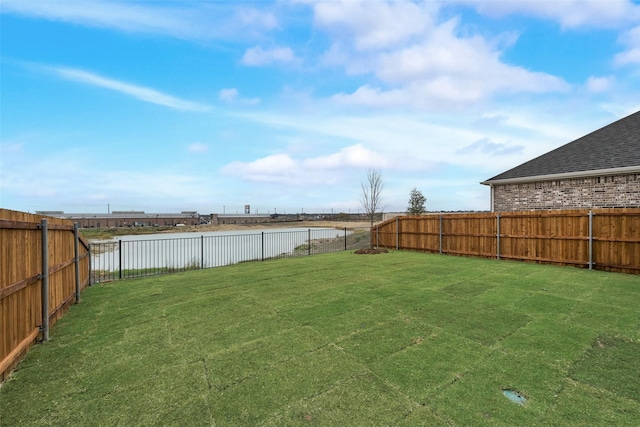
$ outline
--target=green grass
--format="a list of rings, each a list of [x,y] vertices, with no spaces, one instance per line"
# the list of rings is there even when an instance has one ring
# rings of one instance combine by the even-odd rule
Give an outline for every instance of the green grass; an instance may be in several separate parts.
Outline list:
[[[0,390],[0,425],[231,425],[296,426],[445,425],[450,426],[545,425],[637,425],[640,415],[640,277],[570,268],[404,252],[370,255],[338,253],[254,263],[104,284],[89,288],[53,330],[51,341],[35,347]],[[524,406],[509,401],[501,391],[511,389],[528,399]]]

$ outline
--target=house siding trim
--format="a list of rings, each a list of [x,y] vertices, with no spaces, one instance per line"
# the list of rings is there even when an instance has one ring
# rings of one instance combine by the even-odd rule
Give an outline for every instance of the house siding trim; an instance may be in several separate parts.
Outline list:
[[[496,185],[531,182],[548,181],[599,176],[619,175],[636,174],[640,173],[640,166],[632,166],[630,167],[626,167],[605,169],[580,171],[549,175],[527,176],[514,178],[500,179],[493,179],[481,182],[484,185]]]

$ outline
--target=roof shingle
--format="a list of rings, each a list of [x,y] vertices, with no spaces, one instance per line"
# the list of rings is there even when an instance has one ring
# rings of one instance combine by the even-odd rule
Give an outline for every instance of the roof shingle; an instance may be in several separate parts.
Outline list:
[[[535,177],[598,170],[640,166],[640,110],[591,133],[489,179],[485,183],[501,180],[530,177]]]

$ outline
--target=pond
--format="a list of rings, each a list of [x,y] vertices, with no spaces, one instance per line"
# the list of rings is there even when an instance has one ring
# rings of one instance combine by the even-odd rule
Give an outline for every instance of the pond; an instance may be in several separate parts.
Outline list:
[[[178,270],[215,267],[247,261],[333,251],[344,249],[345,240],[350,231],[331,228],[288,228],[290,229],[267,230],[224,231],[197,233],[198,232],[124,236],[108,241],[95,241],[91,243],[91,272],[109,273],[117,271],[120,277],[124,271],[128,277],[132,271],[142,274],[161,274],[161,270]]]

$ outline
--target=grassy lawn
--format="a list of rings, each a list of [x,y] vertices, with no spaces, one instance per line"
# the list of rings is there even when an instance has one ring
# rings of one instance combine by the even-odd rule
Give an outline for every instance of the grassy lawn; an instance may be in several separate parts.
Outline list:
[[[403,252],[361,256],[345,252],[261,262],[97,285],[84,292],[82,303],[72,308],[53,330],[51,342],[36,346],[0,390],[0,425],[258,425],[271,426],[294,425],[451,425],[455,426],[508,425],[639,425],[640,402],[640,277],[570,268]],[[514,403],[502,392],[509,389],[527,400],[524,404]]]

